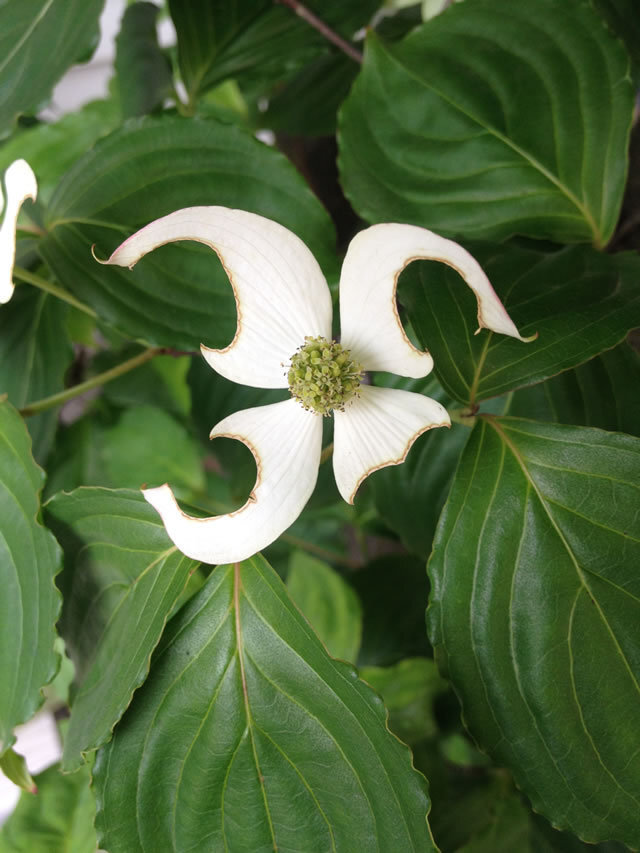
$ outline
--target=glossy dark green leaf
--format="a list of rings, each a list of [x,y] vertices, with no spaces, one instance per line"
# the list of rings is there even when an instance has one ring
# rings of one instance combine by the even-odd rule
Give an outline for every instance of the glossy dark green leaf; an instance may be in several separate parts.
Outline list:
[[[382,519],[399,537],[408,550],[426,560],[430,553],[435,528],[451,482],[459,456],[469,435],[468,428],[454,422],[450,429],[438,429],[427,432],[417,440],[403,464],[388,467],[374,473],[368,481],[373,494],[376,508]],[[394,387],[422,393],[439,401],[447,408],[451,407],[451,401],[433,375],[421,380],[402,380],[393,382]]]
[[[152,663],[151,673],[107,746],[99,755],[93,774],[98,806],[96,824],[101,845],[113,853],[166,850],[353,850],[354,838],[360,851],[434,851],[426,819],[429,804],[424,778],[413,769],[407,748],[387,731],[384,705],[347,664],[332,660],[289,598],[283,585],[264,558],[256,557],[237,565],[217,567],[204,587],[170,623]]]
[[[328,564],[300,551],[294,551],[291,557],[286,584],[288,594],[307,619],[332,656],[347,661],[355,661],[360,647],[362,627],[362,615],[360,602],[352,587]]]
[[[51,92],[54,85],[71,64],[80,59],[86,59],[89,51],[98,43],[98,20],[104,0],[4,0],[2,7],[2,25],[0,29],[0,74],[2,81],[0,92],[0,136],[5,135],[19,114],[33,111]]]
[[[156,22],[159,10],[158,6],[149,2],[135,2],[128,6],[122,18],[120,31],[116,40],[116,56],[115,65],[122,113],[125,118],[147,114],[160,106],[172,87],[172,80],[169,62],[158,45]]]
[[[0,565],[2,594],[0,598],[0,755],[13,744],[13,728],[31,718],[42,701],[41,688],[53,678],[57,669],[58,657],[54,651],[55,625],[60,606],[60,597],[53,580],[60,567],[60,550],[53,536],[39,521],[39,497],[45,474],[35,463],[31,454],[31,442],[23,421],[8,402],[0,400]]]
[[[73,351],[66,332],[66,306],[57,299],[27,285],[20,285],[11,301],[0,310],[0,394],[6,393],[10,402],[17,408],[63,390],[65,373],[73,358]],[[51,446],[56,428],[58,409],[53,409],[29,418],[27,424],[32,437],[34,457],[40,462],[44,462]]]
[[[424,611],[427,601],[429,586],[423,560],[401,553],[377,558],[361,569],[353,573],[349,578],[360,598],[363,608],[363,628],[362,643],[358,661],[359,665],[389,666],[404,658],[429,655],[430,648],[424,632]]]
[[[624,342],[618,346],[587,362],[574,370],[565,372],[544,382],[516,392],[508,397],[505,414],[561,423],[595,427],[640,436],[640,355]]]
[[[89,786],[90,779],[89,768],[84,768],[75,774],[63,775],[58,765],[53,765],[35,777],[37,795],[23,794],[15,810],[0,830],[0,853],[81,853],[95,853],[97,845],[93,822],[95,811],[94,798]]]
[[[169,540],[159,517],[140,492],[94,488],[82,488],[73,492],[56,495],[46,505],[47,519],[59,538],[65,552],[65,568],[60,581],[64,604],[60,628],[75,666],[79,687],[72,704],[71,717],[64,744],[63,769],[72,771],[81,765],[83,754],[95,749],[109,739],[112,729],[127,707],[135,690],[146,678],[151,654],[159,639],[169,614],[197,563],[183,556]]]
[[[342,110],[340,128],[342,184],[356,211],[369,222],[401,221],[426,226],[439,233],[497,240],[516,234],[565,242],[590,242],[601,247],[609,242],[619,214],[626,173],[626,154],[634,96],[627,54],[586,0],[469,0],[453,6],[393,46],[370,34],[363,68]]]
[[[328,49],[328,43],[314,28],[300,18],[289,8],[263,0],[170,0],[169,7],[178,35],[178,55],[182,77],[192,102],[202,92],[228,78],[243,78],[250,72],[264,83],[284,76]],[[306,6],[320,16],[325,23],[348,39],[359,29],[367,24],[379,4],[373,0],[344,3],[339,0],[309,0]]]
[[[390,667],[360,667],[360,677],[380,693],[389,712],[389,727],[402,740],[410,744],[435,736],[438,730],[434,714],[434,701],[437,695],[446,691],[447,685],[439,675],[434,660],[426,658],[407,658]]]
[[[429,633],[443,671],[447,673],[462,703],[464,720],[476,740],[498,763],[506,765],[535,808],[560,829],[566,829],[591,843],[612,839],[636,847],[640,839],[640,766],[630,759],[638,750],[637,708],[640,691],[640,650],[637,627],[640,614],[638,501],[640,486],[640,439],[594,429],[547,424],[510,418],[480,420],[465,450],[437,532],[430,568],[432,592],[428,615]]]
[[[99,142],[66,175],[52,199],[47,216],[47,235],[39,242],[39,250],[60,281],[79,298],[94,307],[102,318],[131,337],[178,349],[197,350],[202,342],[212,346],[224,346],[232,339],[236,325],[236,310],[231,286],[214,252],[193,242],[163,246],[140,261],[133,270],[99,266],[90,254],[93,242],[100,257],[107,256],[128,234],[159,217],[180,208],[198,205],[220,205],[250,210],[276,220],[293,230],[306,242],[331,280],[337,276],[333,229],[326,212],[285,157],[236,127],[211,120],[147,119],[130,120],[124,127]]]
[[[637,81],[640,70],[640,21],[634,0],[594,0],[595,7],[607,22],[613,31],[624,43],[635,65],[635,77]]]
[[[336,115],[338,108],[348,93],[358,70],[357,64],[344,54],[320,56],[301,70],[270,98],[268,108],[261,117],[261,123],[272,129],[296,135],[309,136],[330,135],[336,132]]]
[[[630,329],[640,324],[639,258],[634,254],[605,255],[587,247],[570,247],[551,253],[508,246],[476,246],[473,251],[522,334],[539,334],[535,341],[526,343],[484,330],[477,335],[477,308],[474,295],[455,272],[441,263],[421,262],[410,266],[400,284],[400,292],[419,340],[433,355],[436,375],[450,395],[468,404],[544,380],[562,371],[576,366],[620,342]]]

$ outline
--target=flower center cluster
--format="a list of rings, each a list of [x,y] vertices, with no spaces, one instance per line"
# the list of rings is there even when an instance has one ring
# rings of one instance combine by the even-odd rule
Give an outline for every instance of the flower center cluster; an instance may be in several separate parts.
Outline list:
[[[292,357],[288,377],[290,392],[307,410],[311,410],[323,415],[329,415],[333,409],[344,410],[344,404],[357,393],[363,373],[363,367],[352,359],[349,351],[336,342],[330,342],[322,337],[305,337],[305,342]]]

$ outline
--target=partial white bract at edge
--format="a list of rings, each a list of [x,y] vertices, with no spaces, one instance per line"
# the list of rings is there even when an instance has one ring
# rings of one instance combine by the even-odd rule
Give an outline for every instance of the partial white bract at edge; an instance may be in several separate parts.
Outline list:
[[[14,290],[12,277],[15,260],[16,227],[19,211],[24,201],[29,198],[35,201],[37,196],[37,181],[31,168],[25,160],[20,159],[12,163],[5,172],[4,181],[7,196],[3,219],[0,228],[0,303],[7,303],[12,297]],[[0,189],[0,214],[3,208],[3,197]]]
[[[206,518],[195,518],[181,511],[169,486],[143,490],[144,497],[159,512],[169,536],[179,549],[189,557],[211,564],[231,563],[248,558],[272,543],[298,517],[315,488],[320,460],[322,437],[322,418],[306,411],[293,398],[279,403],[243,410],[224,419],[211,431],[211,437],[230,437],[244,442],[253,453],[257,467],[256,485],[244,506],[229,514]]]
[[[402,390],[362,385],[359,396],[346,405],[344,412],[335,411],[333,466],[337,487],[345,501],[353,503],[356,492],[368,475],[381,468],[402,463],[416,439],[428,429],[450,425],[450,418],[445,408],[435,400],[421,394]]]
[[[202,348],[203,356],[217,372],[234,382],[260,388],[287,388],[285,365],[304,340],[305,335],[330,337],[332,309],[330,293],[324,276],[315,258],[299,237],[278,223],[247,211],[212,206],[185,208],[154,221],[131,236],[114,251],[105,264],[131,268],[146,254],[164,244],[182,240],[195,240],[208,246],[218,255],[233,287],[238,315],[236,336],[225,349]]]
[[[412,261],[421,259],[436,260],[451,266],[461,275],[477,297],[479,326],[523,340],[479,264],[463,247],[424,228],[407,224],[385,223],[372,226],[357,234],[350,243],[343,263],[340,284],[341,341],[367,369],[385,371],[415,378],[426,376],[432,368],[433,362],[430,355],[415,348],[405,334],[396,307],[397,280],[403,269]]]

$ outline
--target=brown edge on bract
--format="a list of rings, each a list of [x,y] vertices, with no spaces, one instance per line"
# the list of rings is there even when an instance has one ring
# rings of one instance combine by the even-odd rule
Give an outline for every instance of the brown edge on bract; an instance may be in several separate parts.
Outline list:
[[[194,242],[198,242],[209,247],[217,256],[231,285],[236,308],[237,320],[236,330],[233,339],[226,347],[219,349],[210,348],[203,344],[200,345],[201,349],[210,352],[222,354],[231,350],[236,343],[241,332],[242,320],[242,316],[241,305],[236,284],[230,271],[227,267],[222,256],[216,247],[207,241],[193,237],[189,239]],[[123,266],[112,261],[113,256],[135,235],[129,235],[111,254],[108,259],[104,260],[99,259],[95,253],[96,243],[92,244],[91,249],[91,254],[95,261],[102,265],[112,265]],[[185,240],[175,239],[156,244],[150,251],[140,255],[134,262],[126,267],[130,270],[144,257],[162,246],[178,242],[185,242]]]
[[[431,424],[423,428],[414,434],[409,440],[401,457],[384,462],[370,468],[361,476],[349,498],[348,504],[353,504],[358,490],[366,478],[376,471],[384,468],[402,464],[406,459],[408,454],[416,440],[423,434],[432,429],[443,427],[451,428],[451,423],[443,422],[436,424]]]
[[[409,264],[417,260],[440,260],[438,259],[433,259],[422,256],[416,256],[406,259],[401,267],[395,272],[391,297],[391,306],[403,339],[412,351],[421,356],[426,355],[432,358],[428,350],[421,350],[415,347],[407,335],[404,328],[398,311],[397,302],[397,290],[399,277]]]
[[[211,434],[215,431],[213,429],[209,436],[210,440],[221,437],[236,440],[242,442],[250,451],[253,455],[257,470],[255,483],[245,503],[238,509],[229,513],[222,514],[232,517],[241,513],[251,505],[257,502],[255,491],[262,482],[263,474],[261,458],[255,446],[245,437],[238,434],[228,433],[219,433]],[[206,519],[197,519],[201,521]]]

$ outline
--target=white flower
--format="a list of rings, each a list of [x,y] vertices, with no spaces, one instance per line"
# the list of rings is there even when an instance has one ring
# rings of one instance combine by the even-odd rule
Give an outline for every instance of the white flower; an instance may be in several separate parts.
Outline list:
[[[13,269],[15,261],[15,243],[17,219],[21,205],[28,197],[35,201],[37,194],[37,184],[35,176],[31,168],[25,160],[20,159],[13,162],[7,169],[4,176],[4,180],[7,197],[6,207],[0,230],[0,303],[6,303],[11,299],[14,289],[12,278]],[[4,202],[3,194],[0,188],[0,214],[2,213]]]
[[[358,487],[371,472],[403,461],[416,438],[430,428],[451,425],[448,413],[438,402],[417,393],[362,384],[356,392],[358,369],[393,372],[407,377],[423,377],[433,369],[432,357],[412,346],[400,323],[395,300],[398,274],[412,259],[437,259],[455,268],[477,295],[479,325],[517,338],[521,337],[477,262],[459,245],[416,226],[396,224],[377,224],[359,233],[350,244],[342,268],[340,284],[341,346],[332,344],[332,307],[330,293],[319,265],[304,243],[282,225],[252,213],[220,207],[194,207],[174,212],[144,227],[118,247],[105,263],[131,268],[144,255],[161,245],[178,240],[196,240],[216,251],[232,284],[237,306],[238,324],[234,340],[224,349],[201,348],[205,359],[217,372],[236,383],[263,388],[287,388],[291,379],[301,378],[296,391],[322,411],[327,398],[336,402],[333,465],[338,488],[345,501],[352,503]],[[244,410],[223,419],[211,432],[211,437],[224,436],[242,440],[254,454],[258,476],[251,496],[242,508],[229,514],[204,519],[191,517],[181,511],[168,485],[144,490],[144,495],[161,516],[170,538],[185,555],[212,564],[241,561],[269,545],[299,516],[315,486],[321,453],[322,416],[293,397],[283,402]]]

